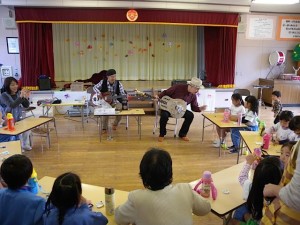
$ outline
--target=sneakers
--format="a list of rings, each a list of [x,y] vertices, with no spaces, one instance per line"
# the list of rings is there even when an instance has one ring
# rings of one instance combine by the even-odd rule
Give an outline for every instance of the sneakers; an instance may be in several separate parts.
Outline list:
[[[227,146],[226,143],[222,143],[221,146],[221,147],[223,150],[227,150]]]
[[[220,143],[220,139],[217,139],[213,141],[213,145],[214,144]]]
[[[159,136],[158,138],[158,142],[163,142],[164,138],[164,136]]]
[[[188,142],[189,140],[189,138],[185,136],[184,137],[180,137],[182,140]]]
[[[229,154],[238,153],[238,150],[235,148],[229,150]]]
[[[217,148],[220,147],[221,141],[220,143],[220,139],[213,141],[213,146]]]
[[[22,149],[26,151],[31,151],[32,149],[32,147],[28,145],[24,145],[23,147],[22,145]]]

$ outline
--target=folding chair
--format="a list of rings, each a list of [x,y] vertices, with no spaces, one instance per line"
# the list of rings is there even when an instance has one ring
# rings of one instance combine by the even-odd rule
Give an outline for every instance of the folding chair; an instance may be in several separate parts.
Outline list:
[[[155,116],[155,118],[153,130],[153,134],[155,134],[157,129],[159,128],[158,123],[159,125],[160,106],[158,105],[160,104],[158,100],[154,100]],[[175,127],[173,129],[167,128],[167,130],[175,131],[174,132],[174,138],[176,138],[178,134],[178,125],[179,119],[171,117],[169,117],[169,121],[168,121],[167,125],[171,125]],[[171,120],[176,120],[172,122],[168,122]]]

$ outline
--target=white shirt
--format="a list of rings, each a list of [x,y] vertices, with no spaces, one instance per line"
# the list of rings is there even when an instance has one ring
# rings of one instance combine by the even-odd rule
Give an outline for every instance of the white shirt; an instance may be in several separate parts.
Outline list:
[[[230,109],[231,113],[231,115],[236,116],[240,113],[243,115],[244,115],[246,111],[244,106],[243,105],[237,106],[232,105]]]
[[[295,137],[296,136],[294,132],[288,128],[283,129],[281,125],[279,124],[281,123],[278,123],[274,125],[269,129],[268,128],[267,133],[276,133],[276,138],[279,140],[285,140],[290,139],[288,140],[293,140]]]
[[[257,118],[258,118],[256,113],[255,113],[252,111],[247,109],[245,115],[245,120],[250,121],[245,125],[250,126],[258,126]]]

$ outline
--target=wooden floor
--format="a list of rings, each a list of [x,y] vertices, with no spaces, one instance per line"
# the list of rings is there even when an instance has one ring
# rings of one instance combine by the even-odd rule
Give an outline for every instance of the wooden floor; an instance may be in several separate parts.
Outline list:
[[[55,177],[67,171],[72,171],[79,174],[84,183],[102,186],[111,186],[121,190],[129,191],[143,187],[139,175],[139,164],[142,157],[146,150],[152,147],[157,147],[162,148],[170,152],[173,160],[173,169],[174,183],[181,182],[189,182],[198,179],[202,174],[205,169],[215,173],[236,163],[236,154],[231,154],[223,153],[219,159],[217,148],[212,147],[212,142],[216,137],[216,133],[211,126],[206,129],[204,141],[201,141],[202,129],[202,117],[200,113],[195,113],[195,118],[193,122],[188,137],[192,140],[189,142],[185,142],[173,137],[173,132],[169,131],[164,142],[161,143],[157,142],[157,133],[153,135],[154,116],[146,116],[142,118],[142,140],[138,139],[136,121],[134,118],[130,118],[128,131],[125,128],[125,119],[114,133],[114,137],[112,141],[106,140],[106,135],[100,144],[98,133],[98,128],[95,121],[90,118],[83,131],[80,122],[71,121],[61,117],[57,119],[58,139],[53,132],[51,138],[52,144],[50,149],[47,148],[45,140],[34,136],[33,151],[23,153],[31,158],[40,178],[47,175]],[[216,216],[210,213],[208,216],[195,218],[193,224],[222,224],[222,220]],[[269,106],[267,109],[261,108],[260,113],[260,118],[266,121],[268,125],[272,125],[273,117]],[[287,108],[299,115],[299,108]],[[226,139],[230,142],[230,137]]]

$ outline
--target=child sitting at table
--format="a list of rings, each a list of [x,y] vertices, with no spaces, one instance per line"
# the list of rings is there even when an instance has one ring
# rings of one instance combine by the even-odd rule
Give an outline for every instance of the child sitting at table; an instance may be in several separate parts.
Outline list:
[[[253,131],[257,131],[258,129],[257,115],[258,113],[258,101],[255,96],[246,96],[245,102],[246,101],[245,105],[246,111],[245,115],[242,118],[242,123],[247,125],[247,127],[242,127],[232,128],[230,129],[231,133],[231,137],[233,145],[234,146],[229,147],[229,153],[236,153],[238,152],[238,148],[240,141],[241,136],[240,135],[239,131],[244,130]]]
[[[282,169],[285,169],[283,168],[287,165],[290,155],[291,155],[293,146],[296,144],[296,141],[289,141],[291,142],[287,142],[282,145],[281,150],[280,158],[282,165]]]
[[[260,219],[262,218],[263,212],[264,203],[263,190],[264,186],[269,183],[274,184],[279,184],[282,176],[282,172],[280,160],[276,157],[269,157],[262,159],[257,159],[257,156],[253,154],[246,157],[246,163],[243,167],[238,179],[243,188],[243,197],[246,201],[246,203],[237,209],[234,214],[229,224],[234,225],[239,225],[246,224],[247,220],[252,220],[252,224],[259,224]],[[260,160],[254,172],[253,181],[249,178],[249,172],[255,160]]]
[[[231,97],[232,105],[230,109],[230,120],[232,121],[236,121],[238,120],[237,116],[241,113],[243,116],[245,113],[245,111],[244,102],[241,95],[237,93],[234,93]],[[216,129],[219,137],[219,139],[214,141],[214,147],[218,147],[224,145],[224,140],[228,132],[230,132],[230,129],[228,128],[221,128],[217,127]]]
[[[289,124],[293,117],[293,112],[286,110],[284,112],[283,110],[279,116],[279,122],[268,129],[267,128],[266,133],[268,133],[272,134],[273,138],[272,139],[274,144],[283,144],[287,142],[291,139],[292,140],[295,135],[293,131],[289,129]]]
[[[294,131],[294,135],[291,137],[289,137],[289,140],[294,141],[299,141],[300,139],[300,116],[294,116],[290,122],[289,125],[289,129],[293,131]]]
[[[46,204],[46,208],[44,216],[44,225],[71,225],[75,224],[98,225],[104,225],[108,223],[108,219],[99,212],[94,212],[90,210],[88,206],[87,201],[82,195],[82,190],[81,181],[78,175],[70,172],[61,175],[54,181],[53,187]]]
[[[43,223],[42,217],[44,212],[45,206],[45,200],[41,197],[37,196],[33,194],[29,187],[26,185],[32,174],[33,170],[33,166],[29,158],[23,155],[16,154],[5,159],[1,166],[0,173],[3,183],[5,188],[0,188],[0,225],[15,225],[19,224],[26,225],[42,225]]]

